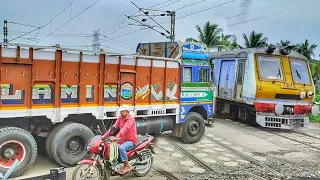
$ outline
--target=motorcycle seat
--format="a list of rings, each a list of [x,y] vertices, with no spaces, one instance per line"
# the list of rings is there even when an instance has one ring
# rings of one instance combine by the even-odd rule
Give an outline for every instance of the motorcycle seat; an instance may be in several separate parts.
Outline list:
[[[128,149],[127,152],[132,150],[139,146],[141,144],[145,142],[149,139],[150,135],[146,135],[138,137],[138,144],[134,146],[133,147]]]

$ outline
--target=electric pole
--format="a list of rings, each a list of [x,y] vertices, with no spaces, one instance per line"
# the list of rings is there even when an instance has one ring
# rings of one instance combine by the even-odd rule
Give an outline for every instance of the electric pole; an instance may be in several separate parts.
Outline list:
[[[8,24],[7,20],[4,20],[4,24],[3,28],[4,40],[3,38],[4,42],[4,43],[8,43]]]
[[[170,14],[171,19],[170,38],[171,41],[175,41],[175,23],[176,15],[175,11],[170,11],[169,16]]]
[[[100,38],[99,40],[100,36],[99,30],[95,31],[94,30],[93,37],[93,43],[92,47],[93,51],[100,51]]]

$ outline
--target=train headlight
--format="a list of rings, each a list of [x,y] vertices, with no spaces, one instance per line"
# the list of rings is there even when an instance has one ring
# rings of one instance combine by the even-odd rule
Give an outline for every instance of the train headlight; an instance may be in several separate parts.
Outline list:
[[[275,107],[275,112],[278,116],[279,115],[283,114],[285,109],[283,105],[281,104],[277,104]]]
[[[313,116],[317,116],[319,113],[319,106],[315,105],[317,106],[312,106],[311,112]]]
[[[314,93],[310,90],[307,92],[307,97],[309,98],[313,97]]]

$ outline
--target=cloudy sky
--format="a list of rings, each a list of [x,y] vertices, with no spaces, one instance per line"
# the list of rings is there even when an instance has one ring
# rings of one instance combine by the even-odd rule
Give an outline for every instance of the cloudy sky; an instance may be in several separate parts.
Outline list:
[[[20,43],[44,45],[48,45],[61,44],[61,46],[78,48],[91,48],[92,42],[92,34],[94,30],[99,30],[103,36],[100,36],[101,47],[108,51],[134,52],[136,46],[139,42],[168,41],[165,37],[154,31],[149,29],[139,30],[144,27],[136,26],[140,24],[132,20],[127,20],[126,15],[139,15],[138,10],[129,0],[101,0],[78,16],[77,15],[97,0],[30,0],[26,1],[20,0],[0,0],[0,21],[7,20],[12,23],[7,24],[9,33],[8,39],[13,43]],[[131,0],[140,7],[145,8],[151,8],[157,10],[176,10],[177,17],[176,26],[176,40],[184,41],[188,37],[197,38],[198,35],[194,25],[200,24],[201,28],[206,21],[218,24],[223,29],[225,33],[234,34],[238,37],[238,43],[243,44],[242,33],[249,34],[253,29],[257,32],[262,32],[269,39],[269,43],[275,43],[281,40],[289,40],[293,43],[298,43],[302,42],[307,38],[311,44],[318,44],[319,46],[316,50],[315,55],[319,60],[320,48],[320,37],[319,33],[320,25],[320,18],[319,14],[320,0],[284,0]],[[170,21],[169,17],[156,17],[155,20],[160,23]],[[18,25],[14,23],[21,23],[38,27],[46,25],[43,29],[38,30],[33,27]],[[153,26],[157,25],[151,19],[147,19],[146,23]],[[18,39],[14,39],[31,30],[35,31]],[[170,23],[163,23],[164,29],[170,30]],[[66,10],[52,21],[51,21],[62,9]],[[157,11],[152,11],[151,15],[161,14],[163,12]],[[159,31],[164,32],[163,28],[155,27]],[[141,22],[142,17],[134,17]],[[3,32],[0,36],[2,42],[3,36]],[[72,2],[72,6],[67,6]],[[117,23],[119,23],[115,26],[111,26]],[[190,5],[198,2],[198,4]],[[271,17],[263,18],[267,16]]]

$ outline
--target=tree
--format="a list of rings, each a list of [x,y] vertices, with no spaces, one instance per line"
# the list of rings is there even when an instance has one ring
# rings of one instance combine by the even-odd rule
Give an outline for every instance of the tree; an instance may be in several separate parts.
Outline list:
[[[217,46],[218,46],[218,51],[227,50],[229,50],[238,49],[239,47],[236,41],[236,36],[234,35],[226,35],[222,33],[220,37],[220,38],[219,42]]]
[[[281,39],[280,42],[275,45],[280,46],[289,46],[290,42],[290,40],[282,41]]]
[[[268,39],[269,38],[263,37],[263,33],[257,33],[254,31],[252,31],[249,36],[249,38],[244,32],[243,37],[245,41],[245,47],[248,48],[262,47],[266,47]]]
[[[304,43],[300,43],[296,45],[294,49],[298,52],[303,55],[309,60],[311,60],[311,56],[315,56],[314,53],[315,48],[316,50],[317,45],[313,44],[310,47],[309,44],[308,39],[306,39]]]
[[[202,30],[199,25],[196,25],[196,28],[199,33],[199,35],[198,40],[197,40],[193,38],[188,38],[187,37],[186,42],[200,42],[205,44],[208,48],[217,47],[219,44],[220,33],[224,30],[220,29],[217,24],[212,24],[208,21],[209,22],[206,22]]]

